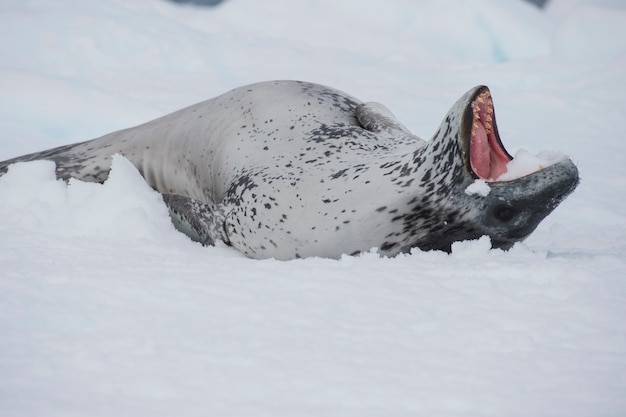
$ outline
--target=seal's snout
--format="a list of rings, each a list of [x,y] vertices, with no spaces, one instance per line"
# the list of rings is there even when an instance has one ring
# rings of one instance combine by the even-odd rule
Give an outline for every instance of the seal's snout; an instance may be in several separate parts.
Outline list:
[[[483,215],[483,224],[486,228],[485,232],[491,237],[493,248],[509,249],[514,243],[527,237],[539,224],[548,215],[576,188],[579,182],[579,175],[578,170],[571,160],[566,159],[544,169],[512,181],[490,183],[491,192],[482,209]]]

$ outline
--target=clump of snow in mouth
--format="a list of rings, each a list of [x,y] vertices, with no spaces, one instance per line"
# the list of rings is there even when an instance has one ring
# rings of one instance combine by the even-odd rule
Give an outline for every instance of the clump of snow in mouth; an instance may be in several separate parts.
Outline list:
[[[540,151],[537,155],[533,155],[524,149],[520,149],[515,154],[514,158],[506,164],[506,171],[496,178],[496,181],[511,181],[533,173],[555,164],[567,158],[563,153],[548,151]]]

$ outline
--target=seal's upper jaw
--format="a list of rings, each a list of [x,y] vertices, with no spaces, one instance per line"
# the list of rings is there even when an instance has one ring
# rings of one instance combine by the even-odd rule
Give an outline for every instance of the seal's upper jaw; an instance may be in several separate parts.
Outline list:
[[[513,159],[503,146],[498,133],[493,103],[489,89],[485,86],[478,86],[470,93],[463,116],[461,134],[465,158],[465,167],[472,177],[490,181],[496,180],[499,176],[507,171],[507,163]]]

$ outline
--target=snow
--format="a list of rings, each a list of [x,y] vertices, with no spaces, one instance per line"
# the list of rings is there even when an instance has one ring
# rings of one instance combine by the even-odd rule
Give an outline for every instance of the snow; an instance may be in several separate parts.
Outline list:
[[[495,180],[500,181],[510,181],[527,175],[552,165],[567,158],[565,155],[557,151],[540,151],[537,155],[533,155],[525,149],[519,149],[515,154],[512,160],[506,164],[506,169],[508,169]]]
[[[488,238],[454,244],[452,254],[418,251],[388,260],[373,252],[338,260],[254,261],[223,245],[204,248],[175,231],[159,198],[125,159],[116,158],[109,180],[103,184],[56,181],[50,162],[14,165],[0,182],[0,415],[93,416],[245,415],[264,416],[409,416],[625,416],[626,412],[626,173],[623,125],[626,114],[626,7],[622,1],[551,0],[544,13],[523,1],[451,0],[437,1],[391,0],[383,6],[356,1],[229,0],[214,9],[177,5],[156,0],[48,1],[3,0],[0,10],[0,160],[97,136],[146,121],[245,84],[270,79],[300,79],[331,85],[363,100],[383,102],[413,133],[429,139],[452,104],[473,85],[488,84],[493,94],[500,134],[507,149],[554,150],[572,156],[583,177],[579,188],[523,243],[506,252],[490,249]]]
[[[485,198],[489,194],[490,188],[486,181],[482,179],[477,179],[465,189],[465,193],[469,195],[479,195]]]

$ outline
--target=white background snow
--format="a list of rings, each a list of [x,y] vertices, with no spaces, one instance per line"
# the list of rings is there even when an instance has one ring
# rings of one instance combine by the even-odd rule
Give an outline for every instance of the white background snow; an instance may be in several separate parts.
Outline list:
[[[492,89],[500,133],[509,151],[561,150],[577,163],[583,179],[578,189],[523,243],[506,252],[489,249],[488,239],[455,244],[452,254],[419,251],[389,260],[372,253],[336,260],[252,261],[226,246],[204,248],[174,230],[161,201],[126,160],[118,158],[105,185],[56,181],[51,162],[20,164],[0,179],[0,414],[5,416],[626,416],[626,6],[623,1],[552,0],[545,13],[519,0],[392,0],[381,2],[318,0],[229,0],[217,8],[183,7],[157,0],[48,1],[0,0],[0,160],[93,137],[135,125],[248,83],[274,79],[301,79],[331,85],[364,100],[382,101],[415,133],[429,139],[452,104],[473,85],[486,84]]]

